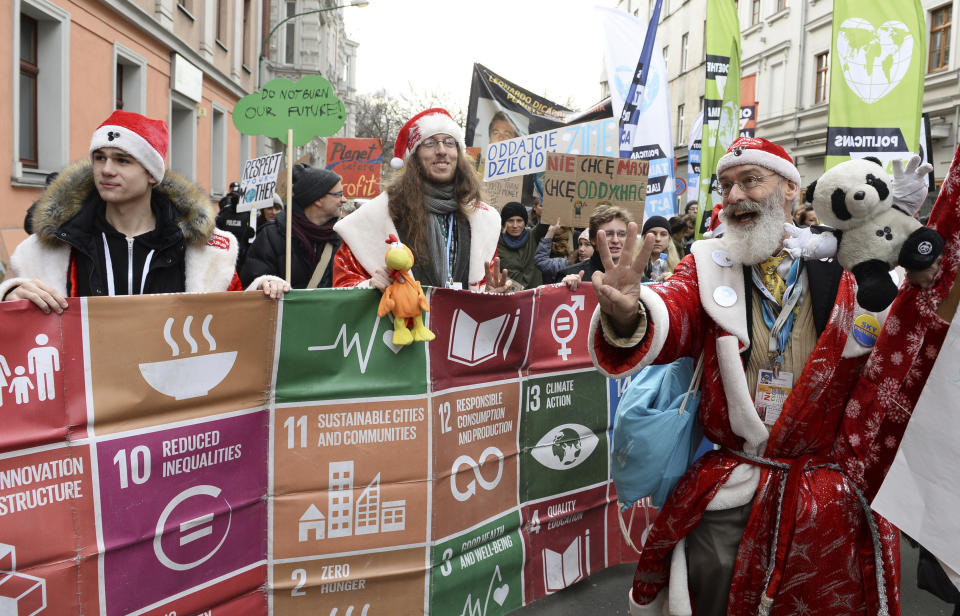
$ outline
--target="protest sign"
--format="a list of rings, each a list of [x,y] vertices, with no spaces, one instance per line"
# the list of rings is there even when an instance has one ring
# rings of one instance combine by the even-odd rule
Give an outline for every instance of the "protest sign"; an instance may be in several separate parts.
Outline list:
[[[376,197],[381,191],[380,186],[382,159],[382,148],[379,138],[332,138],[327,139],[326,167],[341,176],[344,195],[347,199]]]
[[[597,297],[557,287],[544,287],[503,297],[430,288],[432,343],[393,347],[390,321],[376,316],[380,293],[365,289],[294,291],[275,303],[257,294],[235,293],[73,298],[62,315],[48,315],[17,302],[0,304],[0,353],[14,370],[32,358],[36,371],[11,377],[12,390],[3,390],[6,429],[0,440],[0,551],[22,612],[44,596],[53,613],[155,614],[215,612],[253,614],[409,613],[502,615],[607,567],[636,557],[621,542],[608,458],[615,385],[596,372],[584,345]]]
[[[614,119],[609,118],[570,126],[490,144],[486,147],[484,165],[484,180],[490,181],[540,172],[546,170],[546,155],[551,152],[570,154],[617,157],[618,151],[618,124]]]
[[[833,15],[832,45],[830,52],[830,91],[825,170],[850,158],[873,156],[887,164],[890,160],[907,157],[904,153],[917,151],[922,107],[926,52],[926,19],[922,3],[917,0],[851,0],[836,5]]]
[[[242,200],[237,206],[237,212],[244,212],[249,211],[253,208],[259,209],[272,206],[273,197],[277,190],[277,178],[282,158],[282,153],[276,153],[245,161],[240,183]]]
[[[648,161],[591,156],[581,156],[551,153],[547,155],[547,169],[544,175],[543,220],[559,220],[563,226],[588,227],[590,217],[598,205],[616,205],[624,208],[638,221],[644,218],[644,205],[649,167]]]
[[[303,146],[316,136],[326,136],[334,134],[344,125],[346,117],[344,105],[336,95],[329,81],[320,75],[308,75],[295,82],[280,78],[271,80],[258,91],[242,98],[235,106],[232,116],[235,127],[243,134],[254,135],[260,134],[278,139],[283,143],[288,144],[288,130],[293,132],[292,146]]]
[[[522,198],[523,178],[519,176],[487,182],[483,184],[484,201],[500,210],[506,204],[512,202],[521,202]]]

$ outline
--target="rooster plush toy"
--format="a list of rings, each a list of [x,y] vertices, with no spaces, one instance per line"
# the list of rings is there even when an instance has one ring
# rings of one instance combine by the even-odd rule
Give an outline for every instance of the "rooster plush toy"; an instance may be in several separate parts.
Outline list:
[[[385,260],[392,283],[384,290],[378,309],[378,316],[383,317],[389,313],[393,313],[394,323],[393,345],[404,346],[416,341],[428,342],[435,338],[435,334],[424,326],[422,311],[429,311],[429,305],[419,281],[415,280],[409,271],[414,263],[413,253],[392,234],[386,240],[388,247]]]

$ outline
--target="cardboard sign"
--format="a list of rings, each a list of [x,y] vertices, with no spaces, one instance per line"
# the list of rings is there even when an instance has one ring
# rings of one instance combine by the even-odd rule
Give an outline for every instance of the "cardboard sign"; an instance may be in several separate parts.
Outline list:
[[[382,148],[380,140],[376,138],[329,138],[327,142],[326,159],[326,167],[341,176],[344,195],[347,199],[360,198],[373,198],[381,192],[380,187],[382,159]]]
[[[547,166],[547,154],[553,152],[569,154],[615,157],[619,154],[618,126],[616,120],[611,118],[568,126],[552,130],[489,144],[484,151],[485,158],[483,176],[486,181],[501,179],[544,171]]]
[[[272,206],[274,194],[277,190],[277,178],[282,158],[282,153],[276,153],[246,161],[240,181],[242,198],[241,202],[237,204],[237,212],[249,211],[253,208],[259,209]]]
[[[543,220],[559,220],[562,226],[588,227],[590,217],[598,205],[616,205],[624,208],[638,221],[642,221],[644,216],[644,204],[649,166],[648,161],[591,156],[576,156],[552,153],[547,155],[547,167],[544,177]]]
[[[509,202],[520,202],[522,197],[523,179],[520,175],[515,177],[483,183],[484,194],[484,201],[490,205],[500,209]]]

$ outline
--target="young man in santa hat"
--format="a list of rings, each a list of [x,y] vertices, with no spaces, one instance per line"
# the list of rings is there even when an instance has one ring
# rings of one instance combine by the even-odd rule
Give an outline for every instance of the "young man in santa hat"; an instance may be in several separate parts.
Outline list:
[[[333,228],[343,241],[334,259],[334,287],[375,287],[382,290],[390,283],[384,260],[386,238],[393,233],[409,247],[416,259],[411,274],[424,285],[494,292],[507,292],[510,286],[506,271],[501,271],[496,252],[500,231],[500,217],[496,210],[482,202],[479,180],[465,156],[462,131],[445,109],[431,108],[413,117],[400,129],[391,166],[404,170],[386,191],[349,216],[340,220]]]
[[[591,325],[592,354],[599,369],[611,378],[632,375],[651,363],[668,363],[685,356],[704,358],[699,415],[706,436],[720,447],[697,461],[676,486],[648,532],[629,599],[632,614],[754,615],[759,614],[898,614],[899,559],[896,529],[869,509],[869,502],[895,452],[906,421],[947,329],[927,290],[939,272],[939,262],[911,276],[889,314],[869,313],[855,303],[855,280],[834,262],[794,260],[782,249],[785,227],[802,182],[786,150],[762,138],[739,138],[716,166],[726,231],[721,238],[698,241],[664,284],[644,286],[640,283],[654,245],[650,237],[633,259],[636,228],[632,223],[619,263],[612,260],[603,235],[597,245],[606,270],[592,276],[600,304]],[[941,209],[939,232],[949,238],[960,229],[955,202]],[[927,181],[920,173],[900,177],[893,194],[911,194],[911,184]],[[950,242],[943,262],[955,268],[956,242]],[[890,335],[863,335],[864,330],[878,332],[885,318]],[[881,396],[879,384],[904,388]],[[945,297],[953,278],[952,270],[939,298]],[[904,333],[918,336],[913,346]],[[775,387],[778,395],[760,395]]]
[[[11,258],[13,277],[0,282],[0,297],[5,301],[27,299],[43,310],[60,312],[67,307],[66,297],[182,292],[209,292],[241,289],[235,270],[237,243],[233,235],[216,230],[210,202],[198,187],[179,176],[165,172],[164,160],[169,141],[166,123],[137,114],[117,110],[95,130],[89,146],[90,160],[77,163],[62,172],[45,192],[34,213],[34,233],[18,246]],[[272,280],[277,298],[283,292],[282,280]],[[256,280],[251,288],[260,288],[261,280]]]

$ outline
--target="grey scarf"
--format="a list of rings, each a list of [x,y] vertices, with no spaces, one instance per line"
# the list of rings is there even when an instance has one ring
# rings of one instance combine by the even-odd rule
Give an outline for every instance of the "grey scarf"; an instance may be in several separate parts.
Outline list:
[[[445,233],[450,229],[449,224],[453,216],[452,228],[454,235],[451,246],[452,258],[453,280],[462,283],[466,289],[469,283],[469,251],[470,243],[469,226],[464,218],[459,212],[459,206],[454,195],[454,184],[440,185],[424,183],[424,203],[430,213],[428,224],[430,228],[428,233],[430,260],[429,264],[416,263],[413,268],[413,274],[423,285],[443,287],[448,277],[448,268]]]

